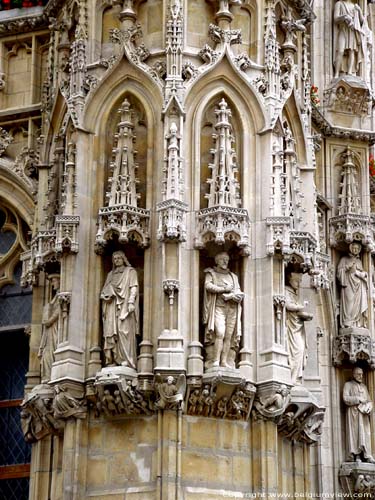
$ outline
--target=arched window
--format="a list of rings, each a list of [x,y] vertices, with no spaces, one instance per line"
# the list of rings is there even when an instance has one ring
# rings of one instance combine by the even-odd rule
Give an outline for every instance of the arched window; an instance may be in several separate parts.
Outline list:
[[[30,468],[30,457],[31,447],[25,442],[20,421],[20,405],[23,398],[29,354],[29,341],[27,333],[29,328],[31,317],[31,289],[22,289],[20,285],[21,271],[20,254],[24,249],[24,233],[26,228],[18,214],[5,205],[0,204],[0,354],[0,497],[9,500],[27,500],[28,496]]]

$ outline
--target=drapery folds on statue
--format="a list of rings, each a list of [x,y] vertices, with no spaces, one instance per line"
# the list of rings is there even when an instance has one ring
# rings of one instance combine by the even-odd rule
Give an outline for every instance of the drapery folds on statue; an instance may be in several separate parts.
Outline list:
[[[113,264],[113,269],[109,272],[105,283],[101,293],[104,345],[105,363],[107,366],[114,365],[121,365],[136,369],[136,337],[139,333],[139,290],[137,272],[130,265],[123,251],[113,252],[112,260]]]

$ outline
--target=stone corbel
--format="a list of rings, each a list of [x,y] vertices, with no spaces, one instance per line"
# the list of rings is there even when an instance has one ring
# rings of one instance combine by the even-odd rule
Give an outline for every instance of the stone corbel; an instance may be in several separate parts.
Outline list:
[[[164,374],[163,378],[160,374],[155,374],[155,382],[156,396],[155,409],[160,410],[184,410],[184,401],[186,390],[186,379],[185,375],[181,373],[177,375],[171,373],[166,376]]]
[[[370,463],[360,462],[344,462],[339,469],[339,475],[340,483],[344,492],[348,494],[353,498],[359,497],[368,498],[372,498],[375,494],[375,465]]]
[[[62,423],[55,419],[53,406],[54,392],[53,387],[43,384],[34,387],[31,392],[26,395],[21,405],[21,424],[25,439],[29,443],[35,442],[42,439],[49,434],[57,434],[62,428]]]
[[[278,429],[280,433],[286,437],[303,443],[312,444],[320,440],[322,433],[322,425],[324,420],[325,408],[320,405],[307,389],[302,386],[297,385],[292,388],[290,401],[278,423]]]
[[[153,409],[153,404],[151,394],[140,390],[138,386],[138,382],[136,374],[130,372],[130,370],[124,367],[105,367],[96,376],[94,386],[96,389],[96,395],[92,398],[95,400],[96,412],[97,418],[101,415],[108,417],[119,415],[148,415],[152,413]]]
[[[72,392],[69,387],[61,384],[55,384],[54,389],[55,395],[52,403],[53,415],[56,420],[65,420],[69,418],[85,418],[87,415],[87,410],[86,401],[81,397],[77,397],[70,392]]]
[[[188,415],[211,417],[226,419],[248,421],[255,397],[256,389],[254,385],[244,380],[230,383],[228,380],[220,380],[219,378],[214,380],[205,380],[199,385],[189,385],[186,397],[186,411]]]
[[[278,423],[284,413],[290,402],[291,397],[290,394],[290,388],[283,384],[273,383],[262,387],[263,388],[258,388],[258,392],[257,397],[254,403],[254,407],[252,413],[253,416],[258,419],[270,420],[276,423]]]

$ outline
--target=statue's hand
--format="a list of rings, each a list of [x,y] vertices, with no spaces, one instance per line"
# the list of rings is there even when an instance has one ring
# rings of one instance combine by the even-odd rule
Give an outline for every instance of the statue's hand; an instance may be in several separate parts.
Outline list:
[[[128,312],[131,313],[135,311],[135,305],[133,303],[129,303],[128,306]]]
[[[233,286],[231,285],[225,285],[223,288],[223,292],[226,293],[228,293],[232,291],[233,290]]]

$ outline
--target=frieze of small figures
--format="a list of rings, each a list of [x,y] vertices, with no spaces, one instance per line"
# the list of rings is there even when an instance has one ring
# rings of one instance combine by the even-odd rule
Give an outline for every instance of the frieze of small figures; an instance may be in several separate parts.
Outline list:
[[[204,384],[200,387],[190,387],[187,396],[187,415],[211,417],[236,420],[248,420],[249,418],[256,390],[255,386],[246,381],[233,389],[233,386],[229,391],[220,385],[214,384]]]
[[[96,388],[97,390],[95,409],[95,414],[97,418],[102,414],[107,417],[112,417],[122,415],[150,415],[153,411],[153,401],[149,395],[138,390],[137,385],[133,380],[126,380],[118,383],[111,383],[106,385],[102,385]]]

